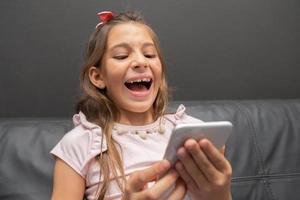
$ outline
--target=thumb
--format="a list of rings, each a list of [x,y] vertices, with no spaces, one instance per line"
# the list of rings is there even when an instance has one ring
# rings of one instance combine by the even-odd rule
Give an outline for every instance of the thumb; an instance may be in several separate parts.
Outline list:
[[[142,190],[147,183],[152,181],[156,180],[157,177],[161,176],[169,170],[171,166],[169,162],[165,160],[163,160],[159,162],[146,169],[135,172],[130,176],[128,180],[129,188],[131,188],[131,190],[138,191]]]

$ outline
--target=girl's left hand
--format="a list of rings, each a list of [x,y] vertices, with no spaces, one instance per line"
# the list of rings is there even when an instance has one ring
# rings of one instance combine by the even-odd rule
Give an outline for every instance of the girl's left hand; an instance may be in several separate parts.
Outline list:
[[[221,200],[231,200],[231,181],[232,169],[230,164],[224,156],[224,147],[223,151],[219,151],[209,140],[205,139],[201,140],[198,142],[192,139],[188,139],[181,148],[177,151],[177,155],[180,161],[175,164],[176,169],[186,184],[188,191],[189,196],[194,200]]]

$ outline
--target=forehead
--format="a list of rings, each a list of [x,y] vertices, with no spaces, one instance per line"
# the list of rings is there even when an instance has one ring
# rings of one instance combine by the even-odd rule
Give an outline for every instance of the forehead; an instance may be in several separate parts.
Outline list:
[[[120,43],[148,43],[154,43],[152,36],[151,36],[149,28],[146,25],[134,22],[130,22],[126,23],[120,24],[114,26],[110,31],[107,40],[107,46],[110,47],[116,45]]]

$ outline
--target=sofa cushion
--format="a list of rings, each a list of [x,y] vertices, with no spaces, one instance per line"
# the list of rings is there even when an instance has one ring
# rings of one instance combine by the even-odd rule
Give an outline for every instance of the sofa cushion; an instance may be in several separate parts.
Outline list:
[[[53,119],[2,119],[0,122],[0,178],[0,199],[11,200],[21,199],[24,200],[37,200],[50,199],[50,196],[52,188],[52,182],[53,160],[49,154],[50,149],[52,149],[54,144],[58,142],[62,135],[68,131],[71,127],[71,121],[67,120]]]

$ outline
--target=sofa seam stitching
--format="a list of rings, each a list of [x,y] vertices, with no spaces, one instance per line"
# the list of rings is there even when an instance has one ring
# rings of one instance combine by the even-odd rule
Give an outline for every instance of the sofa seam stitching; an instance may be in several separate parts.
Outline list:
[[[251,121],[247,109],[244,110],[244,111],[247,123],[249,127],[250,131],[251,137],[253,137],[253,141],[255,148],[254,147],[257,157],[258,155],[258,157],[257,161],[262,170],[263,175],[264,175],[266,174],[265,169],[263,162],[262,155],[259,146],[257,142],[257,139],[256,130]],[[267,178],[264,176],[262,179],[264,183],[266,190],[269,194],[271,198],[271,199],[275,200],[275,198],[269,183],[268,178]],[[238,109],[242,114],[242,110],[239,103],[237,103],[237,107]]]
[[[233,177],[232,180],[234,181],[241,180],[245,179],[243,180],[250,180],[266,178],[273,179],[278,179],[290,177],[300,177],[300,173],[288,173],[284,174],[271,174],[252,176],[247,176],[241,177],[243,176],[237,177]]]

